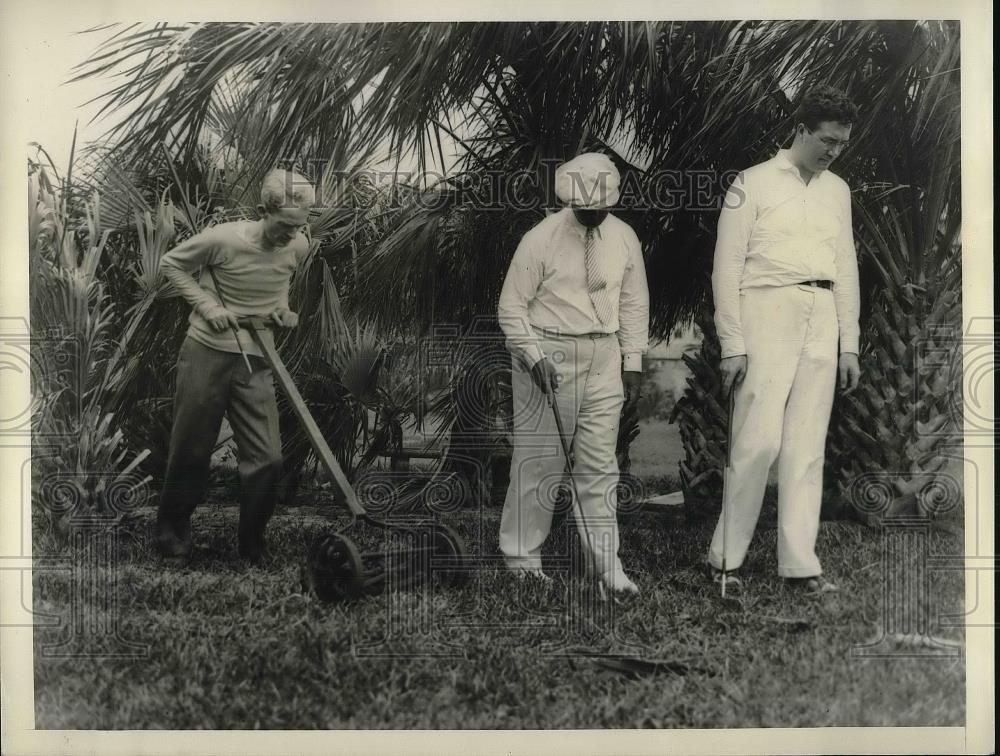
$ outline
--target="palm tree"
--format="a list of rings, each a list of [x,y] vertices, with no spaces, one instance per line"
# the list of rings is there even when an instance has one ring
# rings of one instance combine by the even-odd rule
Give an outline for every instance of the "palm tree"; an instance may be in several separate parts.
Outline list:
[[[654,195],[664,177],[681,177],[679,200],[672,204],[639,202],[620,211],[642,238],[652,292],[652,337],[667,337],[675,324],[691,318],[705,303],[718,201],[726,188],[725,175],[769,156],[791,131],[792,94],[814,80],[840,85],[863,105],[864,115],[841,167],[852,184],[884,182],[906,146],[876,139],[884,123],[922,123],[924,129],[955,103],[935,104],[955,76],[944,61],[957,55],[956,30],[949,25],[900,22],[750,22],[624,23],[256,24],[193,24],[126,27],[109,39],[81,69],[81,77],[126,67],[125,80],[107,93],[106,109],[132,109],[112,135],[136,156],[150,155],[163,143],[182,163],[195,155],[208,125],[244,157],[238,178],[248,184],[279,159],[299,164],[334,153],[357,156],[361,166],[383,147],[391,160],[413,162],[419,174],[436,168],[441,179],[400,188],[404,198],[385,216],[383,230],[355,252],[358,277],[342,276],[344,301],[351,312],[373,319],[386,334],[429,335],[443,323],[458,325],[458,335],[500,341],[494,316],[500,284],[518,238],[552,206],[552,166],[583,150],[603,150],[616,160],[633,195]],[[485,204],[477,192],[496,175],[508,192],[504,201]],[[687,398],[689,410],[716,425],[703,395]],[[490,373],[501,388],[503,369]],[[484,401],[498,391],[474,392]],[[462,427],[467,437],[485,429]],[[926,170],[911,154],[913,170]],[[463,350],[468,339],[452,339]]]
[[[961,228],[959,39],[957,25],[913,26],[910,47],[918,51],[885,128],[871,135],[872,152],[888,157],[854,195],[859,253],[868,271],[871,290],[862,360],[865,378],[858,391],[841,402],[831,436],[828,477],[840,497],[829,497],[831,514],[836,514],[838,498],[841,509],[868,521],[901,516],[936,518],[961,503],[961,485],[946,467],[961,442],[961,413],[954,410],[961,394]]]
[[[760,78],[744,89],[731,69],[732,57],[755,32],[753,24],[723,22],[699,24],[655,23],[296,25],[212,24],[123,30],[103,45],[79,75],[90,76],[134,62],[123,83],[108,93],[105,108],[136,108],[112,133],[138,155],[152,154],[162,142],[182,156],[195,154],[199,137],[218,101],[239,94],[236,123],[258,120],[254,164],[259,167],[312,154],[311,144],[337,141],[357,151],[384,144],[395,158],[411,155],[418,171],[448,167],[446,179],[433,188],[435,202],[415,203],[371,253],[362,305],[397,327],[417,321],[426,331],[434,320],[465,323],[473,314],[493,312],[500,281],[516,239],[552,205],[551,168],[583,149],[606,149],[641,183],[661,170],[721,170],[765,145],[778,120],[781,90],[766,91]],[[686,281],[692,255],[660,251],[687,246],[705,225],[673,208],[623,212],[643,233],[652,270],[667,272],[654,288],[654,333],[665,337],[674,321],[691,314],[701,297]],[[510,188],[523,210],[498,202],[486,213],[462,187],[487,185],[486,176],[524,177],[523,186]],[[619,155],[609,144],[624,129],[631,129],[630,155]],[[761,120],[759,129],[734,122],[733,112]],[[441,144],[446,140],[458,146],[458,160],[448,161]],[[627,161],[641,157],[649,165],[643,172]],[[430,265],[428,244],[439,252]],[[736,136],[745,132],[756,134],[752,141]]]
[[[803,25],[792,23],[770,25],[746,51],[746,64],[752,69],[770,60],[797,61],[796,67],[777,72],[792,84],[820,80],[842,87],[861,105],[861,117],[852,132],[852,146],[836,169],[854,188],[854,220],[862,276],[863,378],[857,393],[835,403],[828,462],[826,516],[860,516],[871,521],[890,513],[930,514],[944,491],[950,504],[957,499],[950,479],[942,469],[958,426],[951,404],[960,388],[960,376],[955,369],[960,294],[959,67],[958,27],[948,23],[898,22],[810,25],[810,35],[795,34]],[[706,514],[719,500],[725,453],[725,406],[716,369],[719,357],[718,344],[710,338],[690,364],[694,376],[687,394],[676,406],[687,453],[680,471],[692,514]],[[708,308],[699,315],[700,324],[711,333],[711,312]],[[935,352],[934,361],[920,357]]]

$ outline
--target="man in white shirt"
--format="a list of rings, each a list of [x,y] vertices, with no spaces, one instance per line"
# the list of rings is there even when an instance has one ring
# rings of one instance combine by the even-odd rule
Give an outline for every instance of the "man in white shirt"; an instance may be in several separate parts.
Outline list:
[[[638,401],[642,354],[647,350],[649,301],[641,244],[631,227],[608,212],[618,199],[619,173],[610,159],[598,153],[586,153],[561,166],[556,174],[556,194],[568,207],[545,218],[525,234],[514,255],[499,299],[498,316],[511,353],[515,435],[510,480],[500,527],[500,546],[510,570],[544,579],[540,550],[550,531],[554,496],[566,468],[548,395],[555,401],[573,448],[573,474],[580,496],[577,525],[584,547],[604,584],[617,591],[638,592],[621,566],[616,515],[618,470],[615,452],[623,403]]]
[[[721,515],[707,557],[715,579],[738,585],[738,577],[730,572],[741,566],[755,529],[771,464],[778,458],[778,572],[788,583],[813,593],[837,590],[824,576],[815,551],[821,503],[824,450],[839,362],[839,388],[851,391],[858,385],[859,297],[857,262],[852,230],[850,188],[827,168],[847,144],[857,110],[842,92],[822,85],[806,94],[797,110],[794,140],[790,148],[740,174],[729,189],[719,221],[712,281],[725,391],[735,385],[731,458]],[[726,575],[722,575],[724,542]]]

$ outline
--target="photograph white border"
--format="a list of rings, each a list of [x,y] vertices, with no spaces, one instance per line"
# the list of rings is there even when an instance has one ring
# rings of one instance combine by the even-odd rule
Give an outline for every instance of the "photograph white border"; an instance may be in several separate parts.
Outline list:
[[[17,626],[30,612],[30,519],[21,513],[30,505],[29,448],[0,447],[0,702],[3,716],[3,752],[8,754],[119,753],[126,754],[439,753],[718,753],[986,753],[994,750],[993,446],[966,445],[966,491],[979,491],[979,502],[966,502],[967,536],[966,728],[851,728],[704,730],[386,731],[170,732],[34,731],[31,627]],[[724,2],[720,0],[665,2],[620,0],[610,5],[587,0],[522,0],[494,3],[447,0],[418,4],[401,0],[302,0],[298,2],[157,0],[140,4],[115,0],[78,0],[73,4],[44,0],[8,0],[0,11],[0,152],[3,172],[0,193],[0,324],[27,321],[28,301],[25,151],[38,105],[32,91],[33,72],[47,61],[38,52],[60,41],[46,37],[46,20],[72,18],[79,30],[112,21],[148,21],[165,19],[356,22],[365,21],[660,19],[703,20],[718,18],[790,19],[845,18],[959,19],[962,24],[963,321],[993,334],[993,18],[992,3],[964,0],[954,2],[847,0],[836,2]],[[28,375],[6,370],[0,376],[0,418],[27,406]],[[988,396],[979,396],[981,415],[994,416],[991,383]]]

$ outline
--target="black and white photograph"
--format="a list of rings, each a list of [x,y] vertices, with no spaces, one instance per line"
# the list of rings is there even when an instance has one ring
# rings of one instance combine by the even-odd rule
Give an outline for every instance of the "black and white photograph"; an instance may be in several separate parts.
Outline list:
[[[844,3],[842,9],[781,3],[449,5],[159,5],[12,3],[5,40],[3,309],[0,316],[4,753],[994,753],[992,174],[992,7],[983,3]]]

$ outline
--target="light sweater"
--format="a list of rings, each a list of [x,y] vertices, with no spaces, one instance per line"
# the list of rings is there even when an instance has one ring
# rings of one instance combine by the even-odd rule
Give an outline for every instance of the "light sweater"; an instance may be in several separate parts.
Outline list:
[[[237,221],[217,225],[200,232],[166,253],[160,260],[161,270],[181,295],[192,307],[187,335],[205,346],[224,352],[239,352],[239,347],[230,327],[218,333],[205,320],[223,309],[207,266],[213,269],[228,310],[238,317],[258,316],[266,318],[278,309],[288,309],[289,280],[298,263],[308,251],[308,240],[301,233],[283,248],[264,249],[259,242],[259,223],[252,221]],[[248,330],[240,328],[240,342],[247,354],[262,355]],[[273,344],[270,330],[261,334]]]

